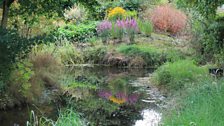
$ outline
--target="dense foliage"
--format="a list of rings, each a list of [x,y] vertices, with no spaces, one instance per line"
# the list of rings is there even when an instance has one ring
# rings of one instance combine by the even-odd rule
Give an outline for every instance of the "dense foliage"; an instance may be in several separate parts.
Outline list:
[[[76,125],[132,125],[140,115],[140,109],[144,105],[137,100],[141,97],[147,99],[149,94],[140,94],[146,87],[150,87],[148,79],[155,84],[179,99],[175,99],[174,109],[168,112],[174,113],[163,120],[165,125],[222,125],[222,108],[223,80],[216,75],[218,71],[213,72],[214,80],[208,73],[208,67],[220,67],[219,72],[223,70],[224,64],[224,10],[219,8],[224,2],[223,0],[105,0],[62,0],[58,1],[50,0],[1,0],[0,5],[1,26],[0,33],[0,109],[6,109],[16,107],[22,107],[26,104],[37,107],[50,104],[57,104],[59,108],[64,108],[64,103],[70,109],[62,110],[56,114],[54,121],[44,118],[31,120],[27,125],[46,125],[61,126],[69,124]],[[151,68],[158,69],[148,78],[140,78],[136,79],[138,86],[142,85],[143,89],[137,90],[133,83],[132,72],[129,78],[123,76],[134,70],[131,68],[144,68],[136,71],[141,71]],[[109,71],[101,66],[121,68],[118,72],[114,70]],[[88,67],[95,73],[90,75],[82,66]],[[155,99],[155,106],[162,101]],[[124,123],[120,118],[130,120]],[[103,73],[99,74],[99,69],[104,69]],[[98,70],[92,69],[99,65]],[[145,71],[144,74],[138,76],[145,76]],[[206,64],[213,64],[204,66]]]
[[[93,21],[91,22],[83,23],[76,25],[72,23],[66,24],[66,25],[59,28],[55,31],[54,35],[58,38],[61,39],[59,38],[64,38],[70,41],[75,42],[85,42],[89,41],[89,39],[96,35],[96,26],[97,22]]]

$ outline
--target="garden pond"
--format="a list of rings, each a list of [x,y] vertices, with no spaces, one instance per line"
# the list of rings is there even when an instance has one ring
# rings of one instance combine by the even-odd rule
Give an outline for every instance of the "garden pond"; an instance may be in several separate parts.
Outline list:
[[[76,88],[71,88],[67,90],[61,98],[61,103],[56,103],[59,101],[52,101],[48,104],[39,106],[31,105],[27,105],[9,110],[5,111],[0,111],[0,118],[1,126],[25,126],[30,117],[30,113],[32,109],[36,114],[40,116],[44,116],[53,120],[57,120],[58,110],[63,110],[64,108],[71,107],[77,111],[80,115],[86,121],[87,125],[102,126],[158,126],[162,118],[162,109],[166,107],[166,97],[160,93],[158,89],[154,85],[150,83],[149,78],[154,70],[152,69],[132,69],[120,68],[97,66],[86,66],[78,66],[69,68],[67,73],[70,77],[75,78],[76,81],[86,83],[87,86],[76,86]]]

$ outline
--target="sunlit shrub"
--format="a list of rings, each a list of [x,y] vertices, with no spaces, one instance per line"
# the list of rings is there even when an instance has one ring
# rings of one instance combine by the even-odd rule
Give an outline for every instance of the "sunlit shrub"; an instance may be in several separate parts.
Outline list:
[[[154,9],[151,16],[151,20],[155,28],[161,31],[165,32],[169,32],[173,34],[175,34],[179,32],[185,28],[187,21],[187,17],[184,13],[179,10],[176,9],[170,5],[161,5],[163,6],[159,6]]]
[[[74,23],[69,23],[64,26],[61,27],[57,29],[54,33],[55,37],[60,38],[58,39],[63,38],[64,38],[70,41],[75,42],[87,42],[93,37],[97,34],[96,28],[97,26],[97,22],[95,21],[90,21],[86,23],[81,23],[77,25],[73,24]]]
[[[124,19],[123,18],[125,17],[126,11],[127,10],[125,10],[121,7],[116,7],[114,8],[110,10],[109,10],[107,18],[110,20]]]
[[[105,21],[100,22],[97,27],[97,32],[102,39],[103,43],[106,43],[110,35],[110,32],[112,28],[112,23],[109,21],[105,20]]]
[[[131,19],[132,18],[136,19],[138,15],[137,11],[127,11],[125,15],[126,20],[127,18]]]
[[[76,4],[71,7],[72,8],[65,9],[64,14],[64,16],[66,20],[73,20],[77,22],[84,21],[87,17],[87,12],[84,7],[78,4]]]

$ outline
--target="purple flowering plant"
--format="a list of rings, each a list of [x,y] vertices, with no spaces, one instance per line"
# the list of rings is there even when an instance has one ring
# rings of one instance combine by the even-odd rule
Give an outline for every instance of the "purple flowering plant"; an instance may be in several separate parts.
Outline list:
[[[104,44],[105,43],[106,43],[110,35],[110,32],[112,28],[112,23],[110,21],[106,20],[105,20],[101,22],[97,25],[97,32],[98,34],[101,38]]]
[[[125,22],[125,27],[127,34],[129,38],[130,43],[131,42],[134,42],[135,35],[138,31],[138,27],[137,23],[135,19],[126,19]]]
[[[130,42],[134,42],[134,39],[135,35],[138,31],[138,27],[137,23],[135,19],[130,19],[122,20],[118,19],[115,24],[114,28],[114,32],[116,33],[118,39],[121,41],[124,36],[125,32],[126,33],[130,41]]]

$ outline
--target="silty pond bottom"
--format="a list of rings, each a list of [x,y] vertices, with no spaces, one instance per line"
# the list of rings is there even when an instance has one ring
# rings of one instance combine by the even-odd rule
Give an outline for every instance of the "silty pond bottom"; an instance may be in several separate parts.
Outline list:
[[[64,78],[64,82],[71,83],[72,81],[86,83],[86,86],[78,86],[74,88],[69,89],[65,94],[67,94],[66,103],[71,107],[75,109],[85,121],[86,121],[87,125],[96,126],[157,126],[160,124],[162,117],[161,110],[164,109],[165,105],[166,98],[150,83],[149,78],[150,74],[155,70],[149,69],[132,69],[120,68],[97,66],[90,66],[86,67],[78,67],[68,68],[67,72],[67,76]],[[30,111],[32,110],[40,116],[44,115],[49,118],[55,120],[57,119],[57,110],[61,110],[68,105],[60,106],[56,105],[52,102],[51,104],[39,106],[31,105],[20,108],[16,108],[11,110],[4,111],[0,111],[0,122],[1,126],[24,126],[29,119]]]

